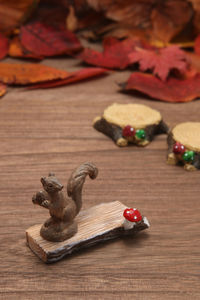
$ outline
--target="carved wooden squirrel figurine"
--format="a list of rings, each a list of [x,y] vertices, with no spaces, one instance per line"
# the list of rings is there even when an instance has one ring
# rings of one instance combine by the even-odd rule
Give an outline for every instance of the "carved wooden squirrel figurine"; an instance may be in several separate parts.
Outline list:
[[[91,163],[87,162],[78,167],[71,175],[68,181],[67,187],[67,191],[68,197],[62,190],[63,186],[58,180],[53,173],[50,173],[48,177],[42,177],[41,180],[42,186],[43,184],[44,191],[40,191],[35,194],[32,199],[33,203],[39,205],[48,209],[51,217],[44,223],[40,230],[40,234],[44,239],[57,242],[59,241],[63,241],[73,236],[78,230],[76,221],[74,219],[81,209],[82,205],[82,189],[85,179],[88,174],[91,179],[96,179],[98,172],[96,166]]]

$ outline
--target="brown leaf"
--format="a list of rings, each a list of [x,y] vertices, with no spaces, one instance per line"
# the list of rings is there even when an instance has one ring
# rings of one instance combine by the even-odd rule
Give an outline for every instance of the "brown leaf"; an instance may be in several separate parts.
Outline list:
[[[0,59],[2,59],[7,55],[8,51],[9,44],[8,40],[5,36],[0,33]]]
[[[42,56],[38,56],[32,53],[26,49],[22,46],[20,40],[18,36],[15,36],[10,42],[8,54],[12,57],[26,58],[40,60],[44,58]]]
[[[200,32],[200,0],[188,0],[192,3],[194,11],[193,23],[195,30],[196,34],[199,34]]]
[[[93,10],[92,8],[87,5],[87,1],[85,0],[73,0],[73,5],[75,6],[70,5],[69,7],[69,11],[66,22],[67,28],[68,29],[73,31],[76,30],[81,30],[78,34],[85,37],[89,35],[89,39],[95,40],[97,38],[95,32],[100,28],[106,24],[108,23],[108,22],[102,12],[98,12]],[[85,30],[83,32],[82,29],[83,29]]]
[[[6,85],[5,85],[1,83],[0,84],[0,97],[1,97],[5,94],[7,90]]]
[[[39,64],[24,64],[4,63],[0,63],[0,81],[11,85],[26,85],[36,83],[53,80],[66,78],[71,75],[70,74],[70,73],[56,69],[54,68]]]
[[[53,56],[65,54],[71,54],[78,51],[82,48],[79,41],[73,33],[67,30],[58,30],[52,27],[39,22],[34,22],[26,25],[27,26],[22,26],[21,31],[21,42],[24,47],[31,52],[39,56]]]
[[[128,91],[132,90],[136,90],[145,94],[155,99],[163,101],[175,103],[176,102],[189,102],[200,96],[200,73],[197,74],[186,79],[182,80],[175,78],[170,78],[164,82],[159,79],[153,75],[136,72],[132,73],[125,85],[124,90]]]
[[[153,9],[151,15],[152,24],[153,28],[152,32],[155,40],[157,39],[167,43],[180,32],[183,30],[183,29],[191,19],[193,15],[193,11],[192,7],[188,1],[178,0],[168,0],[164,1],[157,1],[157,5]]]
[[[175,46],[170,46],[165,48],[159,49],[150,50],[139,48],[135,48],[137,49],[130,54],[129,55],[130,63],[134,63],[138,62],[140,66],[140,70],[142,71],[153,70],[153,74],[157,75],[161,80],[165,81],[169,74],[170,70],[177,70],[181,73],[183,73],[187,70],[188,64],[187,57],[184,51],[182,51],[179,47]]]
[[[105,17],[115,22],[110,30],[110,35],[114,35],[117,37],[122,37],[133,36],[132,30],[144,31],[151,41],[160,40],[166,43],[170,41],[175,36],[185,28],[185,27],[190,21],[193,15],[193,9],[190,3],[186,0],[167,0],[163,1],[159,0],[122,0],[124,1],[118,0],[115,1],[111,0],[87,0],[88,5],[98,12],[104,13]],[[86,11],[86,6],[83,5],[78,8]]]
[[[152,8],[153,5],[155,4],[156,0],[142,0],[144,1],[138,0],[133,1],[131,0],[123,0],[125,1],[118,0],[114,1],[110,0],[87,0],[89,6],[96,10],[97,11],[103,11],[105,14],[105,16],[117,22],[122,22],[125,24],[130,24],[134,27],[146,28],[150,26],[150,15]]]
[[[97,36],[109,37],[113,37],[118,39],[129,38],[139,38],[143,40],[149,41],[151,40],[151,36],[149,30],[140,29],[136,28],[131,25],[127,25],[119,22],[120,23],[113,23],[103,26],[95,32]]]
[[[140,30],[143,31],[149,30],[151,26],[151,22],[150,17],[152,6],[156,0],[134,0],[136,1],[128,0],[123,1],[119,0],[114,1],[110,0],[87,0],[85,4],[79,5],[75,0],[75,5],[80,15],[87,14],[88,9],[86,3],[95,10],[100,13],[104,14],[105,17],[110,20],[112,20],[116,23],[106,24],[102,22],[100,27],[95,29],[96,33],[113,36],[121,38],[122,37],[133,36],[132,31]]]
[[[27,88],[30,89],[36,89],[41,88],[43,89],[50,88],[67,85],[73,83],[74,83],[92,78],[98,77],[104,75],[107,71],[106,69],[100,68],[86,68],[81,70],[69,73],[72,75],[65,79],[62,79],[49,82],[46,82],[38,84],[33,85]]]
[[[39,0],[5,0],[0,0],[0,31],[3,32],[7,34],[11,32],[18,26],[30,15],[31,11],[35,9]]]

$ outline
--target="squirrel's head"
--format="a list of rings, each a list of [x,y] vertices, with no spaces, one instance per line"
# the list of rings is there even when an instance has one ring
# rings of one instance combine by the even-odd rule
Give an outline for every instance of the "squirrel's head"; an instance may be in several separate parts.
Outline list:
[[[49,193],[61,191],[63,188],[63,186],[58,180],[53,173],[50,173],[48,177],[43,177],[41,178],[41,182],[45,191]]]

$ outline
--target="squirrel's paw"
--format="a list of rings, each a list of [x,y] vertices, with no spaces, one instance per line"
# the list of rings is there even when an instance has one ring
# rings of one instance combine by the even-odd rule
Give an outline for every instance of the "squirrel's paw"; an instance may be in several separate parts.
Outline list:
[[[46,200],[45,196],[42,191],[37,192],[34,196],[33,194],[32,201],[34,204],[42,205],[42,203]]]

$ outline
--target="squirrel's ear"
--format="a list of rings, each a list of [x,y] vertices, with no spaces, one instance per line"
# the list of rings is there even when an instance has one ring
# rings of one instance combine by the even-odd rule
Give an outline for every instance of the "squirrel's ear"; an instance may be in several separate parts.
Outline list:
[[[45,182],[45,177],[42,177],[41,180],[41,182],[44,186]]]
[[[50,176],[55,176],[55,174],[51,172],[47,175]]]

